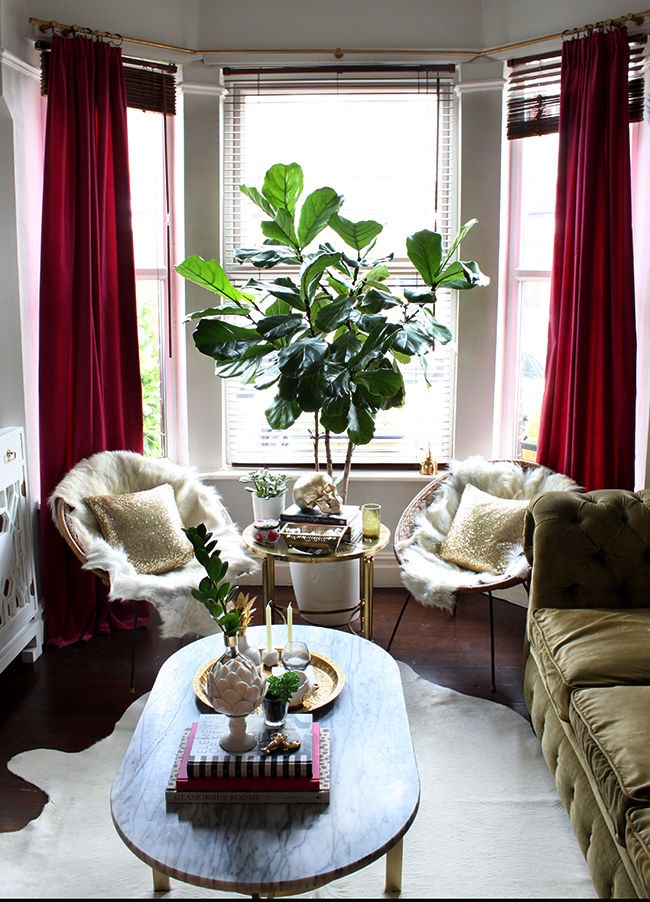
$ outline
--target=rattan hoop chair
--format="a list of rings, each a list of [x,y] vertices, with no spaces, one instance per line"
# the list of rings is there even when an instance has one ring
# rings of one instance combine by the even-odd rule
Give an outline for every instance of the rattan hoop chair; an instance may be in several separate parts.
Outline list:
[[[151,489],[164,484],[172,486],[184,526],[195,526],[203,522],[226,551],[224,558],[232,567],[234,576],[255,571],[260,566],[248,556],[241,535],[216,491],[200,481],[193,468],[180,466],[164,459],[153,459],[128,451],[109,451],[98,453],[77,463],[61,481],[49,499],[51,514],[58,530],[84,569],[94,574],[99,580],[95,604],[81,633],[79,643],[98,614],[107,593],[111,601],[120,598],[134,601],[134,622],[131,661],[131,691],[134,691],[137,622],[139,601],[149,601],[161,615],[163,637],[182,636],[184,632],[204,634],[202,620],[197,623],[191,612],[195,609],[212,624],[212,620],[202,606],[191,597],[191,590],[204,574],[195,559],[179,568],[157,575],[137,574],[123,552],[118,553],[105,541],[96,518],[83,498],[96,494],[119,495]],[[96,565],[105,561],[108,569],[102,569]]]
[[[444,483],[453,473],[449,470],[440,474],[424,487],[412,500],[402,513],[395,531],[393,543],[393,550],[400,568],[404,568],[406,561],[402,550],[411,538],[417,527],[418,515],[430,507],[438,495]],[[462,594],[478,594],[487,595],[489,602],[491,669],[491,690],[495,691],[496,686],[495,673],[494,623],[493,602],[495,592],[522,584],[528,592],[530,573],[530,568],[527,564],[527,570],[524,576],[511,577],[480,585],[461,585],[456,588],[452,617],[456,614],[458,596]],[[525,471],[538,467],[538,463],[522,460],[492,460],[488,464],[515,464]],[[390,649],[407,606],[413,595],[408,592],[394,627],[386,651]]]

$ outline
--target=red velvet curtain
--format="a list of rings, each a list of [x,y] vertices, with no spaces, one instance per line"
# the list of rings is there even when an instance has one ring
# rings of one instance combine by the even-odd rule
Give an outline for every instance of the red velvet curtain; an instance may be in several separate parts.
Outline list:
[[[562,57],[559,154],[555,234],[545,392],[542,408],[537,461],[568,475],[589,490],[604,488],[634,489],[636,345],[630,173],[629,120],[627,93],[629,47],[625,28],[564,42]]]
[[[95,576],[86,572],[55,529],[46,501],[60,480],[76,462],[103,449],[143,451],[143,427],[128,159],[126,99],[120,49],[85,38],[52,38],[48,85],[41,257],[39,395],[41,491],[41,519],[44,597],[48,641],[61,647],[78,639],[93,609],[96,597]],[[133,602],[102,608],[98,628],[104,632],[133,625]],[[146,625],[148,613],[146,609],[139,623]]]

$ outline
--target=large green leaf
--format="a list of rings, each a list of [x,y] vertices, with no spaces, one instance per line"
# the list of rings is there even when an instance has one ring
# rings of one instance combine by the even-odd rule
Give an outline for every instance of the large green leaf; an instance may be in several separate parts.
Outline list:
[[[254,347],[250,347],[242,354],[233,359],[223,359],[216,356],[215,374],[222,378],[227,378],[240,377],[243,383],[247,384],[254,380],[259,370],[262,363],[264,350],[261,344]],[[215,353],[218,354],[219,350],[215,348]]]
[[[364,342],[360,351],[350,363],[355,366],[370,357],[380,355],[386,352],[391,345],[395,336],[401,329],[401,325],[384,321],[373,328]]]
[[[263,233],[266,237],[298,250],[299,246],[292,213],[284,209],[281,209],[277,211],[274,221],[263,221],[260,226]]]
[[[381,399],[385,397],[393,396],[400,388],[403,383],[402,376],[390,366],[385,368],[369,369],[355,375],[355,381],[357,385],[363,384],[371,394]]]
[[[342,364],[331,361],[325,361],[318,374],[319,380],[319,387],[329,399],[348,397],[350,392],[350,380],[348,368]]]
[[[263,184],[262,193],[275,210],[284,209],[292,213],[295,209],[297,201],[303,191],[303,171],[299,164],[295,163],[288,164],[276,164],[267,171]]]
[[[259,191],[259,190],[253,187],[248,187],[244,185],[240,185],[240,191],[247,196],[268,215],[272,218],[274,217],[275,213],[274,209],[268,201]]]
[[[285,401],[297,401],[300,384],[300,380],[296,378],[292,378],[281,376],[278,382],[278,386],[277,397]]]
[[[411,322],[403,324],[400,332],[396,334],[391,347],[392,350],[406,354],[410,356],[424,354],[432,350],[432,342],[431,337],[416,323]]]
[[[441,264],[441,269],[445,267],[451,258],[461,242],[466,235],[477,222],[477,219],[472,219],[462,226],[453,240]]]
[[[215,308],[213,307],[192,313],[184,319],[189,322],[193,320],[217,316],[246,316],[250,314],[252,308],[250,304],[244,301],[239,302],[230,302],[224,303]]]
[[[308,260],[301,270],[301,289],[302,295],[312,299],[317,289],[320,277],[328,267],[336,264],[340,258],[341,254],[326,254],[320,253]]]
[[[321,410],[320,417],[321,426],[326,429],[335,434],[341,434],[347,431],[348,425],[348,413],[350,405],[349,397],[337,399],[325,399]]]
[[[192,255],[175,267],[176,271],[185,278],[232,301],[238,301],[242,299],[252,300],[250,296],[245,295],[230,283],[222,267],[214,260],[206,261],[198,255]]]
[[[281,375],[276,363],[273,365],[264,367],[260,366],[255,379],[255,388],[259,390],[264,390],[279,381]]]
[[[441,234],[424,229],[406,238],[407,255],[427,285],[434,286],[440,271],[442,259],[442,239]]]
[[[264,283],[264,287],[267,292],[274,297],[286,301],[292,308],[304,311],[306,310],[306,305],[300,293],[300,289],[289,276],[276,279],[270,283]]]
[[[464,279],[447,283],[449,287],[464,290],[476,287],[485,287],[490,284],[490,278],[481,272],[476,262],[472,261],[464,262],[460,261],[460,266],[462,267]]]
[[[235,251],[234,255],[236,262],[241,264],[249,262],[257,268],[262,269],[269,269],[281,263],[289,265],[299,265],[300,261],[296,254],[295,248],[283,245],[274,245],[261,248],[240,248]]]
[[[301,413],[299,405],[294,401],[285,401],[277,396],[265,412],[266,418],[270,427],[275,430],[284,430],[289,428],[299,417]]]
[[[362,343],[354,331],[350,329],[347,329],[335,338],[331,346],[330,356],[332,360],[342,363],[347,363],[352,360],[362,347]]]
[[[200,352],[219,361],[233,360],[241,356],[250,349],[255,348],[261,353],[265,347],[273,349],[271,345],[264,346],[256,329],[248,329],[228,323],[218,319],[201,319],[193,335],[194,344]]]
[[[298,397],[297,400],[302,411],[313,412],[320,410],[322,404],[324,399],[324,395],[318,385],[319,379],[319,372],[317,371],[306,376],[303,376],[299,381]]]
[[[322,364],[327,354],[328,347],[325,341],[319,338],[312,338],[294,342],[286,348],[281,349],[278,354],[278,365],[283,375],[294,377],[301,377],[317,370]]]
[[[372,266],[368,273],[364,277],[363,281],[367,284],[386,281],[390,276],[390,272],[384,263],[379,263]]]
[[[421,305],[426,303],[435,304],[437,300],[435,292],[428,287],[414,290],[406,288],[404,290],[404,295],[408,302]]]
[[[432,338],[446,344],[453,338],[452,334],[448,327],[440,323],[435,317],[430,308],[424,308],[424,317],[420,320],[420,324],[426,333]]]
[[[375,417],[368,411],[351,404],[348,414],[348,438],[356,445],[368,444],[374,436],[375,428]]]
[[[339,195],[331,187],[324,187],[315,191],[304,200],[301,210],[298,228],[298,238],[300,250],[306,248],[327,225],[330,218],[339,209],[343,202],[343,196]]]
[[[329,225],[347,245],[358,251],[369,245],[378,234],[383,230],[383,226],[379,223],[375,221],[365,221],[353,222],[343,217],[338,213],[334,213],[329,220]]]
[[[320,331],[326,333],[333,332],[346,322],[353,306],[353,299],[347,296],[343,296],[320,308],[314,319],[314,326]]]
[[[290,314],[286,315],[281,315],[267,316],[258,321],[256,325],[257,330],[261,336],[270,341],[281,338],[295,335],[303,326],[303,321],[302,316],[295,314]]]
[[[368,313],[378,313],[383,310],[397,306],[400,302],[395,298],[386,290],[378,290],[375,288],[370,288],[360,299],[358,304],[359,308]]]

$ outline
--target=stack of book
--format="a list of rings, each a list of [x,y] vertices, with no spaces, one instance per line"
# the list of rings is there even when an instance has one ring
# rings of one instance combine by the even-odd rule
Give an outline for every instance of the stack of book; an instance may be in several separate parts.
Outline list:
[[[360,540],[363,534],[362,527],[361,508],[355,505],[343,505],[340,514],[324,514],[317,508],[307,511],[302,510],[295,502],[280,515],[280,523],[291,523],[318,524],[324,526],[345,526],[346,528],[341,540],[346,543],[352,543]]]
[[[263,753],[272,738],[262,719],[256,713],[247,717],[247,730],[258,737],[257,744],[252,750],[243,754],[228,753],[219,745],[219,740],[229,729],[227,716],[204,714],[184,732],[166,789],[167,803],[299,803],[329,804],[329,731],[313,720],[312,714],[289,714],[283,731],[289,741],[298,739],[301,747],[288,753],[279,752]]]

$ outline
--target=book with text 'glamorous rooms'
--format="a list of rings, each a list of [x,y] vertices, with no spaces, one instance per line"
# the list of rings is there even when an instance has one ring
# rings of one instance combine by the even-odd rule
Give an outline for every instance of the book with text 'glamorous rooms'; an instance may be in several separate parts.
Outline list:
[[[220,714],[202,714],[199,718],[187,756],[187,773],[189,777],[238,778],[245,777],[266,779],[270,778],[311,777],[313,770],[313,719],[311,714],[289,714],[282,732],[286,733],[288,740],[299,740],[300,747],[290,753],[264,753],[263,749],[267,746],[271,738],[269,731],[265,728],[263,719],[257,714],[250,714],[247,719],[247,731],[257,737],[257,744],[248,752],[239,755],[227,752],[220,746],[220,740],[229,730],[228,717]]]
[[[197,724],[185,730],[177,754],[166,788],[166,800],[167,804],[186,803],[293,804],[298,803],[328,804],[330,791],[330,743],[329,730],[320,728],[320,723],[314,722],[314,748],[312,777],[189,777],[187,773],[187,759]]]

